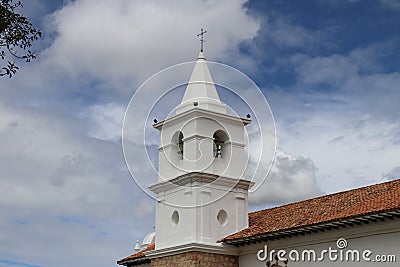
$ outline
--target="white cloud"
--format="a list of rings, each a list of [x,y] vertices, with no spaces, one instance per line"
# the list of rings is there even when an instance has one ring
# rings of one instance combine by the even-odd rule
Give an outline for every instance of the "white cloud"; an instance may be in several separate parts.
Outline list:
[[[400,166],[397,166],[387,173],[383,174],[383,178],[389,180],[393,180],[400,179]]]
[[[330,95],[329,92],[325,93],[311,95],[307,97],[315,101],[336,101],[346,105],[354,105],[356,107],[354,110],[380,117],[383,120],[396,120],[395,115],[400,109],[395,100],[397,98],[398,86],[400,79],[400,72],[385,72],[382,62],[382,57],[386,57],[394,52],[393,45],[390,41],[382,44],[376,44],[363,48],[359,48],[352,51],[347,55],[340,55],[336,54],[324,57],[311,57],[299,54],[292,57],[292,62],[296,67],[298,83],[296,86],[303,90],[306,88],[316,90],[322,86],[328,87],[335,95]]]
[[[72,2],[54,14],[54,29],[58,35],[54,43],[46,52],[50,65],[56,66],[74,77],[83,75],[122,86],[134,86],[133,81],[142,81],[162,68],[177,63],[194,60],[197,55],[199,44],[196,34],[202,26],[207,30],[206,43],[206,53],[209,58],[217,59],[225,57],[224,53],[230,48],[235,48],[240,42],[254,38],[259,26],[254,19],[247,15],[243,7],[244,1],[161,1],[145,1],[139,0],[133,1],[81,0]],[[119,88],[131,92],[133,88]]]
[[[273,205],[292,202],[306,199],[317,196],[322,194],[318,184],[317,169],[311,159],[300,156],[295,156],[286,152],[279,148],[276,153],[276,157],[271,171],[261,187],[256,191],[250,194],[249,198],[250,204],[259,206],[266,205]]]
[[[399,161],[397,155],[399,146],[392,141],[396,133],[395,128],[399,127],[398,123],[379,120],[370,116],[360,116],[357,111],[351,111],[352,107],[333,103],[313,104],[314,111],[298,119],[292,118],[294,122],[290,125],[277,124],[282,146],[294,153],[312,158],[319,171],[323,191],[334,192],[375,182],[380,182],[382,172],[399,165]]]
[[[136,204],[135,211],[135,215],[139,218],[145,216],[143,215],[153,214],[155,211],[154,207],[155,203],[156,202],[152,199],[143,199]]]
[[[24,69],[11,80],[0,80],[0,104],[0,197],[1,221],[0,250],[4,258],[48,266],[110,266],[117,258],[126,256],[133,252],[134,241],[152,230],[154,213],[153,200],[149,198],[133,183],[125,166],[119,141],[124,107],[134,89],[150,75],[174,63],[195,59],[199,44],[195,35],[202,26],[206,29],[206,54],[209,59],[251,65],[258,60],[231,56],[241,42],[252,40],[259,32],[260,24],[247,13],[243,6],[244,1],[133,1],[80,0],[71,2],[52,15],[52,28],[55,40],[48,49],[39,55],[40,60],[33,65],[23,65]],[[400,135],[398,95],[399,73],[382,73],[383,67],[375,57],[383,49],[368,47],[355,50],[348,54],[314,58],[300,54],[293,61],[298,69],[300,86],[318,86],[323,83],[341,89],[339,95],[320,94],[274,95],[277,101],[278,132],[282,147],[291,153],[280,151],[270,176],[261,188],[250,196],[253,206],[298,200],[321,194],[320,184],[324,191],[334,191],[398,175]],[[268,21],[266,30],[275,45],[286,49],[301,48],[304,52],[320,40],[320,32],[312,32],[283,18]],[[145,155],[136,152],[144,139],[128,144],[132,160],[140,169],[135,178],[144,186],[157,179],[150,167],[141,163],[148,160]],[[157,138],[150,137],[155,152]],[[34,13],[40,13],[42,8],[39,4]]]
[[[88,110],[83,113],[82,116],[90,116],[90,121],[94,122],[89,128],[88,126],[89,136],[102,140],[106,140],[117,141],[121,139],[121,134],[123,122],[124,115],[126,107],[120,104],[112,103],[108,103],[104,105],[96,104],[89,107]]]
[[[391,43],[383,43],[353,50],[347,55],[332,55],[324,57],[311,57],[297,54],[292,60],[296,66],[298,82],[295,87],[299,92],[296,96],[274,93],[271,103],[275,103],[277,110],[272,109],[276,115],[278,134],[281,142],[281,146],[293,153],[307,157],[312,159],[319,171],[323,191],[333,192],[382,181],[382,173],[400,165],[397,155],[399,147],[399,123],[396,114],[400,114],[400,108],[397,103],[400,80],[400,72],[385,73],[384,68],[381,64],[381,57],[390,54]]]
[[[270,19],[266,21],[265,27],[263,30],[272,41],[275,45],[281,48],[309,48],[322,36],[317,32],[312,32],[301,26],[295,25],[291,22],[287,21],[281,17],[274,20]]]
[[[33,65],[21,65],[24,69],[11,80],[0,80],[0,201],[1,216],[0,229],[4,230],[0,238],[0,248],[2,258],[46,266],[111,266],[118,259],[133,253],[134,240],[142,238],[144,234],[153,230],[154,214],[153,200],[146,196],[134,182],[127,171],[119,141],[125,106],[136,87],[150,75],[167,66],[196,58],[199,45],[196,35],[202,26],[207,30],[206,42],[206,53],[208,58],[216,59],[228,57],[228,49],[234,49],[242,41],[252,39],[256,34],[260,24],[247,14],[242,1],[162,1],[109,1],[79,0],[69,2],[52,16],[51,26],[55,39],[48,49],[39,54],[39,60]],[[136,178],[143,185],[157,179],[152,169],[143,167],[142,162],[148,158],[136,152],[138,144],[128,144],[133,162],[142,166]]]
[[[306,56],[298,56],[294,58],[294,61],[298,61],[301,62],[299,67],[297,68],[298,74],[300,81],[306,85],[311,85],[313,86],[323,84],[328,84],[332,86],[336,86],[342,84],[344,80],[347,80],[358,72],[357,66],[353,64],[349,59],[343,56],[339,55],[333,55],[328,57],[320,57],[310,58]]]
[[[381,3],[386,7],[394,9],[400,10],[400,0],[380,0]]]
[[[50,265],[67,266],[83,264],[88,265],[110,265],[120,253],[129,248],[128,243],[133,239],[132,235],[140,237],[142,231],[152,231],[145,221],[153,221],[153,215],[150,211],[140,213],[143,221],[134,221],[137,198],[144,200],[144,194],[133,183],[125,167],[119,145],[94,139],[87,136],[81,130],[85,122],[61,112],[50,112],[43,107],[17,108],[1,105],[0,110],[0,157],[2,164],[0,170],[0,209],[2,210],[0,226],[4,231],[0,238],[0,248],[3,258],[33,263],[39,265]],[[64,251],[65,259],[60,264],[58,251]],[[107,248],[113,243],[113,249]],[[141,209],[145,206],[137,204]]]
[[[335,54],[322,57],[321,56],[313,57],[302,54],[297,54],[292,56],[290,62],[295,65],[295,69],[297,73],[299,82],[302,82],[304,86],[309,86],[328,85],[341,90],[343,85],[360,76],[369,77],[364,75],[370,75],[383,72],[384,67],[381,62],[381,58],[384,57],[393,52],[393,42],[388,41],[382,43],[369,45],[371,46],[357,48],[353,50],[347,55]]]

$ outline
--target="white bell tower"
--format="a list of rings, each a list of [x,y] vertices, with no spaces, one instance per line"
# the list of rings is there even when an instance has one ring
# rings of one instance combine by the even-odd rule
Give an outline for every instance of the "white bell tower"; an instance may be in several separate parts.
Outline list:
[[[156,250],[164,249],[180,245],[211,245],[218,246],[217,241],[221,238],[241,230],[248,226],[248,189],[252,186],[252,182],[242,179],[245,168],[245,126],[250,123],[250,120],[233,116],[227,113],[226,105],[221,102],[207,64],[203,51],[201,51],[195,64],[191,77],[180,105],[175,108],[177,114],[152,126],[160,131],[159,162],[159,182],[149,187],[156,195],[157,200],[156,209]]]

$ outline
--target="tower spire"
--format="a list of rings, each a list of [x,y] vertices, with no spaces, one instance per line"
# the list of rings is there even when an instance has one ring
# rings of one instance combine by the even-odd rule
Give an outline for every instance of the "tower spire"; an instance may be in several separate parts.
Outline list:
[[[158,165],[159,178],[157,183],[148,187],[156,196],[156,228],[155,251],[153,255],[170,255],[162,253],[175,253],[180,246],[184,249],[188,248],[192,251],[214,251],[218,255],[223,249],[217,240],[248,227],[248,190],[254,183],[243,179],[246,168],[245,139],[245,126],[251,121],[228,114],[227,105],[222,103],[217,92],[218,83],[215,84],[203,52],[204,35],[205,31],[201,28],[200,37],[201,50],[194,66],[181,103],[175,107],[175,114],[160,122],[156,123],[152,126],[160,131],[160,139]],[[226,74],[215,67],[218,75]]]
[[[185,91],[184,95],[180,104],[176,108],[176,114],[178,114],[193,108],[200,108],[210,110],[217,112],[226,114],[227,112],[226,105],[221,102],[214,82],[208,67],[206,59],[204,55],[203,51],[200,51],[189,81]],[[203,34],[207,31],[201,29],[201,33],[199,35]],[[204,42],[202,35],[201,41]],[[203,49],[203,45],[201,48]]]
[[[204,34],[208,31],[204,31],[202,27],[201,30],[202,31],[198,34],[197,35],[197,36],[201,36],[200,39],[201,47],[200,52],[203,52],[204,44],[205,40],[204,39]]]

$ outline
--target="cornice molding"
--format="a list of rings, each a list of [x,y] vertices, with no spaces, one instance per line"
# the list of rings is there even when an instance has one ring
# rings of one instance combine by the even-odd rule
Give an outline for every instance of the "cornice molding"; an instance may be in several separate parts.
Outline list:
[[[233,255],[237,256],[239,254],[238,249],[232,246],[228,246],[221,244],[212,245],[196,243],[188,243],[190,244],[185,244],[167,248],[156,250],[150,251],[145,253],[145,257],[151,259],[175,255],[190,252],[201,252],[217,254],[229,255]]]
[[[149,185],[149,189],[156,194],[169,190],[174,189],[181,187],[187,187],[189,183],[191,187],[199,186],[204,186],[204,184],[209,184],[225,186],[232,188],[237,188],[247,190],[253,186],[254,182],[242,179],[237,179],[225,177],[213,174],[198,172],[192,172],[177,177],[173,179],[167,181],[159,182],[150,186]]]
[[[205,117],[209,118],[212,117],[216,117],[225,120],[234,121],[244,124],[242,125],[247,125],[251,123],[251,120],[249,119],[237,117],[230,115],[204,109],[200,108],[194,108],[166,119],[157,123],[153,124],[153,127],[159,130],[161,130],[164,125],[172,122],[178,119],[183,118],[188,116],[193,117]]]

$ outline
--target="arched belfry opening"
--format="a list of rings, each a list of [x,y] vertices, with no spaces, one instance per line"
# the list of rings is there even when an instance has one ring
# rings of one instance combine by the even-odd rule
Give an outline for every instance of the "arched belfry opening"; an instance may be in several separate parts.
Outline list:
[[[173,145],[174,151],[173,155],[176,155],[176,159],[183,159],[184,147],[184,140],[183,142],[184,137],[183,133],[181,131],[177,131],[173,136],[171,142]]]
[[[183,137],[184,137],[182,132],[179,132],[178,141],[178,154],[181,160],[182,159],[183,159],[184,148]]]
[[[225,155],[226,157],[226,143],[229,139],[228,135],[223,131],[221,130],[217,130],[213,135],[213,154],[215,158],[223,158]]]

